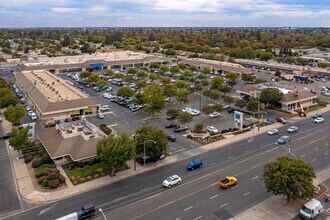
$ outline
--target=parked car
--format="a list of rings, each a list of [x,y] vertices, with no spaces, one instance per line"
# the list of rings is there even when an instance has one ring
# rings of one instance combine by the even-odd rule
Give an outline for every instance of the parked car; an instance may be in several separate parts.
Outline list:
[[[167,188],[169,188],[175,185],[180,184],[182,180],[181,177],[180,177],[177,175],[173,175],[167,178],[167,179],[163,181],[163,186]]]
[[[0,115],[0,122],[2,122],[2,115]]]
[[[30,111],[31,109],[29,105],[26,105],[25,109],[26,107],[26,111]]]
[[[290,137],[288,136],[281,136],[277,141],[277,143],[282,145],[287,143],[290,142]]]
[[[174,132],[179,133],[180,132],[188,130],[187,129],[187,127],[185,126],[179,126],[175,128],[174,131]]]
[[[100,107],[100,110],[103,111],[109,111],[110,109],[109,105],[104,105]]]
[[[178,126],[176,124],[170,123],[168,124],[167,125],[166,123],[165,128],[172,128]]]
[[[277,121],[283,124],[286,124],[287,122],[284,118],[280,117],[277,117],[276,120]]]
[[[270,135],[273,135],[278,133],[278,129],[273,129],[267,132],[269,136]]]
[[[313,115],[314,120],[315,119],[323,116],[322,115],[321,113],[317,113]]]
[[[2,134],[0,137],[1,140],[9,139],[11,137],[11,133],[5,133],[7,134]]]
[[[167,138],[169,141],[174,142],[176,141],[176,137],[173,135],[168,135]]]
[[[319,201],[315,199],[311,199],[311,200],[304,204],[304,205],[301,209],[298,215],[304,219],[313,219],[320,214],[323,210],[323,206],[320,201]]]
[[[97,115],[97,116],[99,119],[103,119],[104,117],[103,113],[99,112]]]
[[[213,126],[207,126],[207,131],[212,134],[215,134],[219,132],[218,129]]]
[[[295,126],[290,126],[287,130],[287,132],[292,133],[296,131],[297,131],[298,128]]]
[[[324,118],[320,117],[317,118],[313,121],[318,124],[324,122]]]
[[[227,189],[231,186],[236,185],[238,182],[237,178],[236,178],[233,176],[227,176],[226,178],[218,182],[218,183],[222,188],[226,188]]]
[[[197,168],[201,168],[203,164],[201,159],[195,159],[191,161],[187,164],[187,167],[186,165],[187,170],[193,170]]]
[[[208,115],[210,116],[208,117],[213,118],[218,117],[222,115],[218,112],[214,112]]]
[[[228,108],[227,109],[228,114],[229,113],[233,113],[235,110],[235,109],[230,107]]]
[[[169,120],[173,120],[177,117],[173,116],[167,116],[167,118],[165,119]]]

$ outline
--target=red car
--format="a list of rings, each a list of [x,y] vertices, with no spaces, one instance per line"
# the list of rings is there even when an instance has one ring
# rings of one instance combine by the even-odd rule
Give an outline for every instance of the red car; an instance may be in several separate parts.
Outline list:
[[[284,118],[280,117],[277,117],[276,120],[281,123],[284,124],[288,123],[287,122]]]

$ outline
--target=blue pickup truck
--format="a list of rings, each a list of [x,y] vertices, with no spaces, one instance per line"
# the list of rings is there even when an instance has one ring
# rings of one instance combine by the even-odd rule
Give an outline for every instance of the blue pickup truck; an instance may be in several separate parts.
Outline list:
[[[193,170],[197,168],[201,168],[203,164],[202,162],[203,161],[199,159],[195,159],[191,161],[187,164],[187,167],[186,165],[187,170]]]

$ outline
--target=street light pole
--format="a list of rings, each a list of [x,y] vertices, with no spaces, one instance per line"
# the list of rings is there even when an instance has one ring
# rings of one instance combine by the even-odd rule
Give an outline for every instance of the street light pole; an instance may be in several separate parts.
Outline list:
[[[258,131],[260,131],[260,97],[258,100]]]
[[[99,208],[99,210],[104,218],[106,220],[108,220],[103,212],[102,208]]]
[[[156,144],[156,142],[152,140],[148,139],[145,139],[143,143],[144,147],[144,154],[143,158],[144,164],[144,170],[145,168],[146,151],[146,144],[145,146],[146,142],[150,141],[148,142],[154,142],[152,143]]]

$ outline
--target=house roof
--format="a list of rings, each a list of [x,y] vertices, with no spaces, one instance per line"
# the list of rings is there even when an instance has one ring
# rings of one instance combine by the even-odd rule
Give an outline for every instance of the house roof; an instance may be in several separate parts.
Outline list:
[[[93,138],[88,140],[84,140],[80,135],[68,138],[64,138],[59,132],[56,128],[50,128],[46,130],[37,135],[41,142],[52,159],[54,159],[69,155],[74,161],[78,161],[84,159],[96,156],[96,146],[98,142],[99,138]]]
[[[291,91],[293,92],[288,92],[288,93],[283,95],[282,98],[281,102],[290,102],[299,101],[298,97],[295,92]],[[305,90],[302,90],[298,91],[300,98],[301,101],[308,99],[317,98],[317,95],[314,94],[309,91]]]
[[[247,86],[249,85],[242,87],[236,90],[239,91],[247,93],[255,92],[256,91],[261,92],[261,89],[257,88],[253,86]]]

